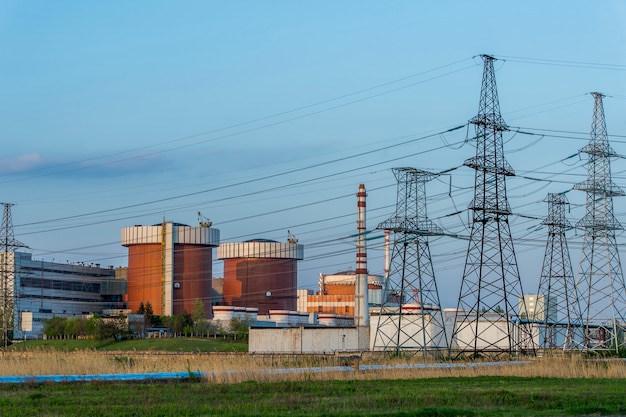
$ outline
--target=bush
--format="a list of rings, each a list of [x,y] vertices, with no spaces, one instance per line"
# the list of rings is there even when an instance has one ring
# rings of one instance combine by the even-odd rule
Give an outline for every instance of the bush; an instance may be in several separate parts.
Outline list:
[[[162,317],[163,324],[175,335],[181,335],[192,332],[189,330],[193,328],[193,322],[191,316],[187,311],[183,311],[183,313],[176,315],[170,316],[166,316]]]
[[[95,337],[99,340],[113,339],[118,340],[127,339],[129,335],[129,331],[127,323],[125,318],[112,318],[104,319],[100,318],[96,325],[96,332]]]
[[[246,339],[249,334],[249,324],[247,321],[238,319],[231,319],[229,325],[229,329],[230,333],[234,335],[236,339]]]
[[[44,335],[49,338],[56,338],[61,337],[65,335],[65,331],[66,323],[67,319],[62,317],[53,317],[45,321],[43,329]]]

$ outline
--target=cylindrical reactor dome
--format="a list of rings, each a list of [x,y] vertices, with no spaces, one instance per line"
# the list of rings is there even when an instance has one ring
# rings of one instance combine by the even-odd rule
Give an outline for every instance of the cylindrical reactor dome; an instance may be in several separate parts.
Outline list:
[[[152,226],[135,226],[122,229],[122,245],[129,247],[128,264],[128,308],[134,311],[138,309],[140,304],[150,302],[155,315],[174,315],[186,311],[190,313],[194,310],[194,303],[199,299],[204,304],[205,316],[210,317],[211,308],[212,248],[219,244],[219,230],[206,227],[193,227],[169,222]]]
[[[297,310],[297,261],[303,259],[303,246],[296,243],[283,243],[266,240],[254,240],[245,242],[221,244],[218,248],[218,259],[224,259],[223,298],[226,305],[259,308],[259,314],[266,314],[271,310]]]

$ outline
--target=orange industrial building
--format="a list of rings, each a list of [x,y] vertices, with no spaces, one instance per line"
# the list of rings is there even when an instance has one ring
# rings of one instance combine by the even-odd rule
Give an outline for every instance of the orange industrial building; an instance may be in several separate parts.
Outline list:
[[[171,315],[193,311],[195,302],[198,298],[205,304],[205,317],[210,317],[211,311],[212,269],[212,248],[219,246],[219,230],[204,224],[196,227],[170,222],[164,222],[153,226],[135,226],[122,229],[122,245],[128,247],[128,284],[127,305],[130,310],[136,311],[142,303],[150,302],[155,315]]]
[[[326,275],[320,273],[319,282],[319,290],[316,294],[312,294],[313,291],[299,290],[298,310],[306,312],[326,313],[351,316],[354,315],[356,284],[356,271],[350,270]],[[379,275],[368,275],[368,299],[370,305],[379,305],[382,296],[383,282],[383,277]]]
[[[218,259],[224,259],[223,296],[223,303],[228,306],[249,307],[259,308],[258,314],[266,314],[271,310],[296,310],[297,302],[297,261],[303,259],[303,246],[294,240],[284,243],[263,239],[255,239],[250,241],[235,243],[222,243],[218,249]]]

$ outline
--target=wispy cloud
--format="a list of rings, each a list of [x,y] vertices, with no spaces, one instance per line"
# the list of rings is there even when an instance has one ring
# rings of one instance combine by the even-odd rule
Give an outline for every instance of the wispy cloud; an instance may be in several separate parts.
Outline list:
[[[255,145],[244,147],[209,148],[193,152],[140,152],[130,153],[122,152],[96,156],[74,152],[71,156],[48,155],[40,153],[26,153],[12,157],[0,159],[0,175],[7,176],[22,180],[44,177],[61,179],[82,178],[104,179],[108,178],[154,176],[162,174],[166,175],[203,172],[214,175],[231,173],[237,171],[264,168],[272,169],[278,166],[292,166],[304,162],[308,156],[323,153],[325,144],[306,144],[294,143],[290,145],[276,146]]]
[[[48,158],[36,153],[28,153],[12,158],[6,158],[0,159],[0,172],[7,173],[19,173],[32,170],[35,170],[47,165],[58,163],[59,161],[55,162],[52,158]]]
[[[85,156],[72,158],[48,156],[37,153],[27,153],[15,157],[0,159],[0,174],[9,175],[16,175],[30,177],[39,177],[43,176],[50,177],[116,177],[128,175],[157,172],[167,169],[168,163],[162,161],[158,154],[149,154],[121,155],[98,157]]]

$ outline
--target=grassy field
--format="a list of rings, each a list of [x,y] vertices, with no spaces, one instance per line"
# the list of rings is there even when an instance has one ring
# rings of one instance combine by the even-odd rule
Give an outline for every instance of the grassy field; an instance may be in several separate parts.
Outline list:
[[[155,351],[178,352],[248,352],[248,343],[241,341],[234,341],[230,339],[214,338],[161,338],[159,339],[139,339],[116,341],[112,340],[80,339],[40,340],[30,340],[12,345],[8,348],[14,351],[37,350],[59,350],[66,351],[85,350],[108,351]]]
[[[22,416],[208,416],[212,415],[229,416],[255,415],[264,416],[527,416],[613,415],[626,413],[626,399],[624,395],[624,381],[617,379],[582,379],[499,377],[458,377],[385,380],[338,380],[321,383],[317,381],[286,381],[270,383],[246,382],[234,384],[212,384],[205,381],[164,383],[39,385],[27,386],[20,385],[0,386],[0,408],[2,415],[17,417]]]
[[[251,415],[268,416],[299,415],[306,416],[351,415],[400,416],[538,416],[611,415],[626,414],[626,360],[590,360],[581,355],[557,355],[499,364],[451,362],[449,367],[433,366],[419,357],[387,359],[364,356],[350,368],[337,371],[329,367],[342,364],[342,358],[334,356],[262,355],[220,351],[220,347],[207,348],[208,343],[233,343],[204,339],[162,339],[126,342],[56,341],[54,347],[48,342],[43,346],[31,342],[0,354],[0,374],[17,376],[38,375],[72,375],[168,372],[200,372],[207,376],[187,381],[124,383],[88,383],[0,385],[0,416],[200,416],[217,415],[232,416]],[[385,369],[363,370],[358,365],[387,365]],[[421,368],[406,368],[406,364],[425,365]]]

